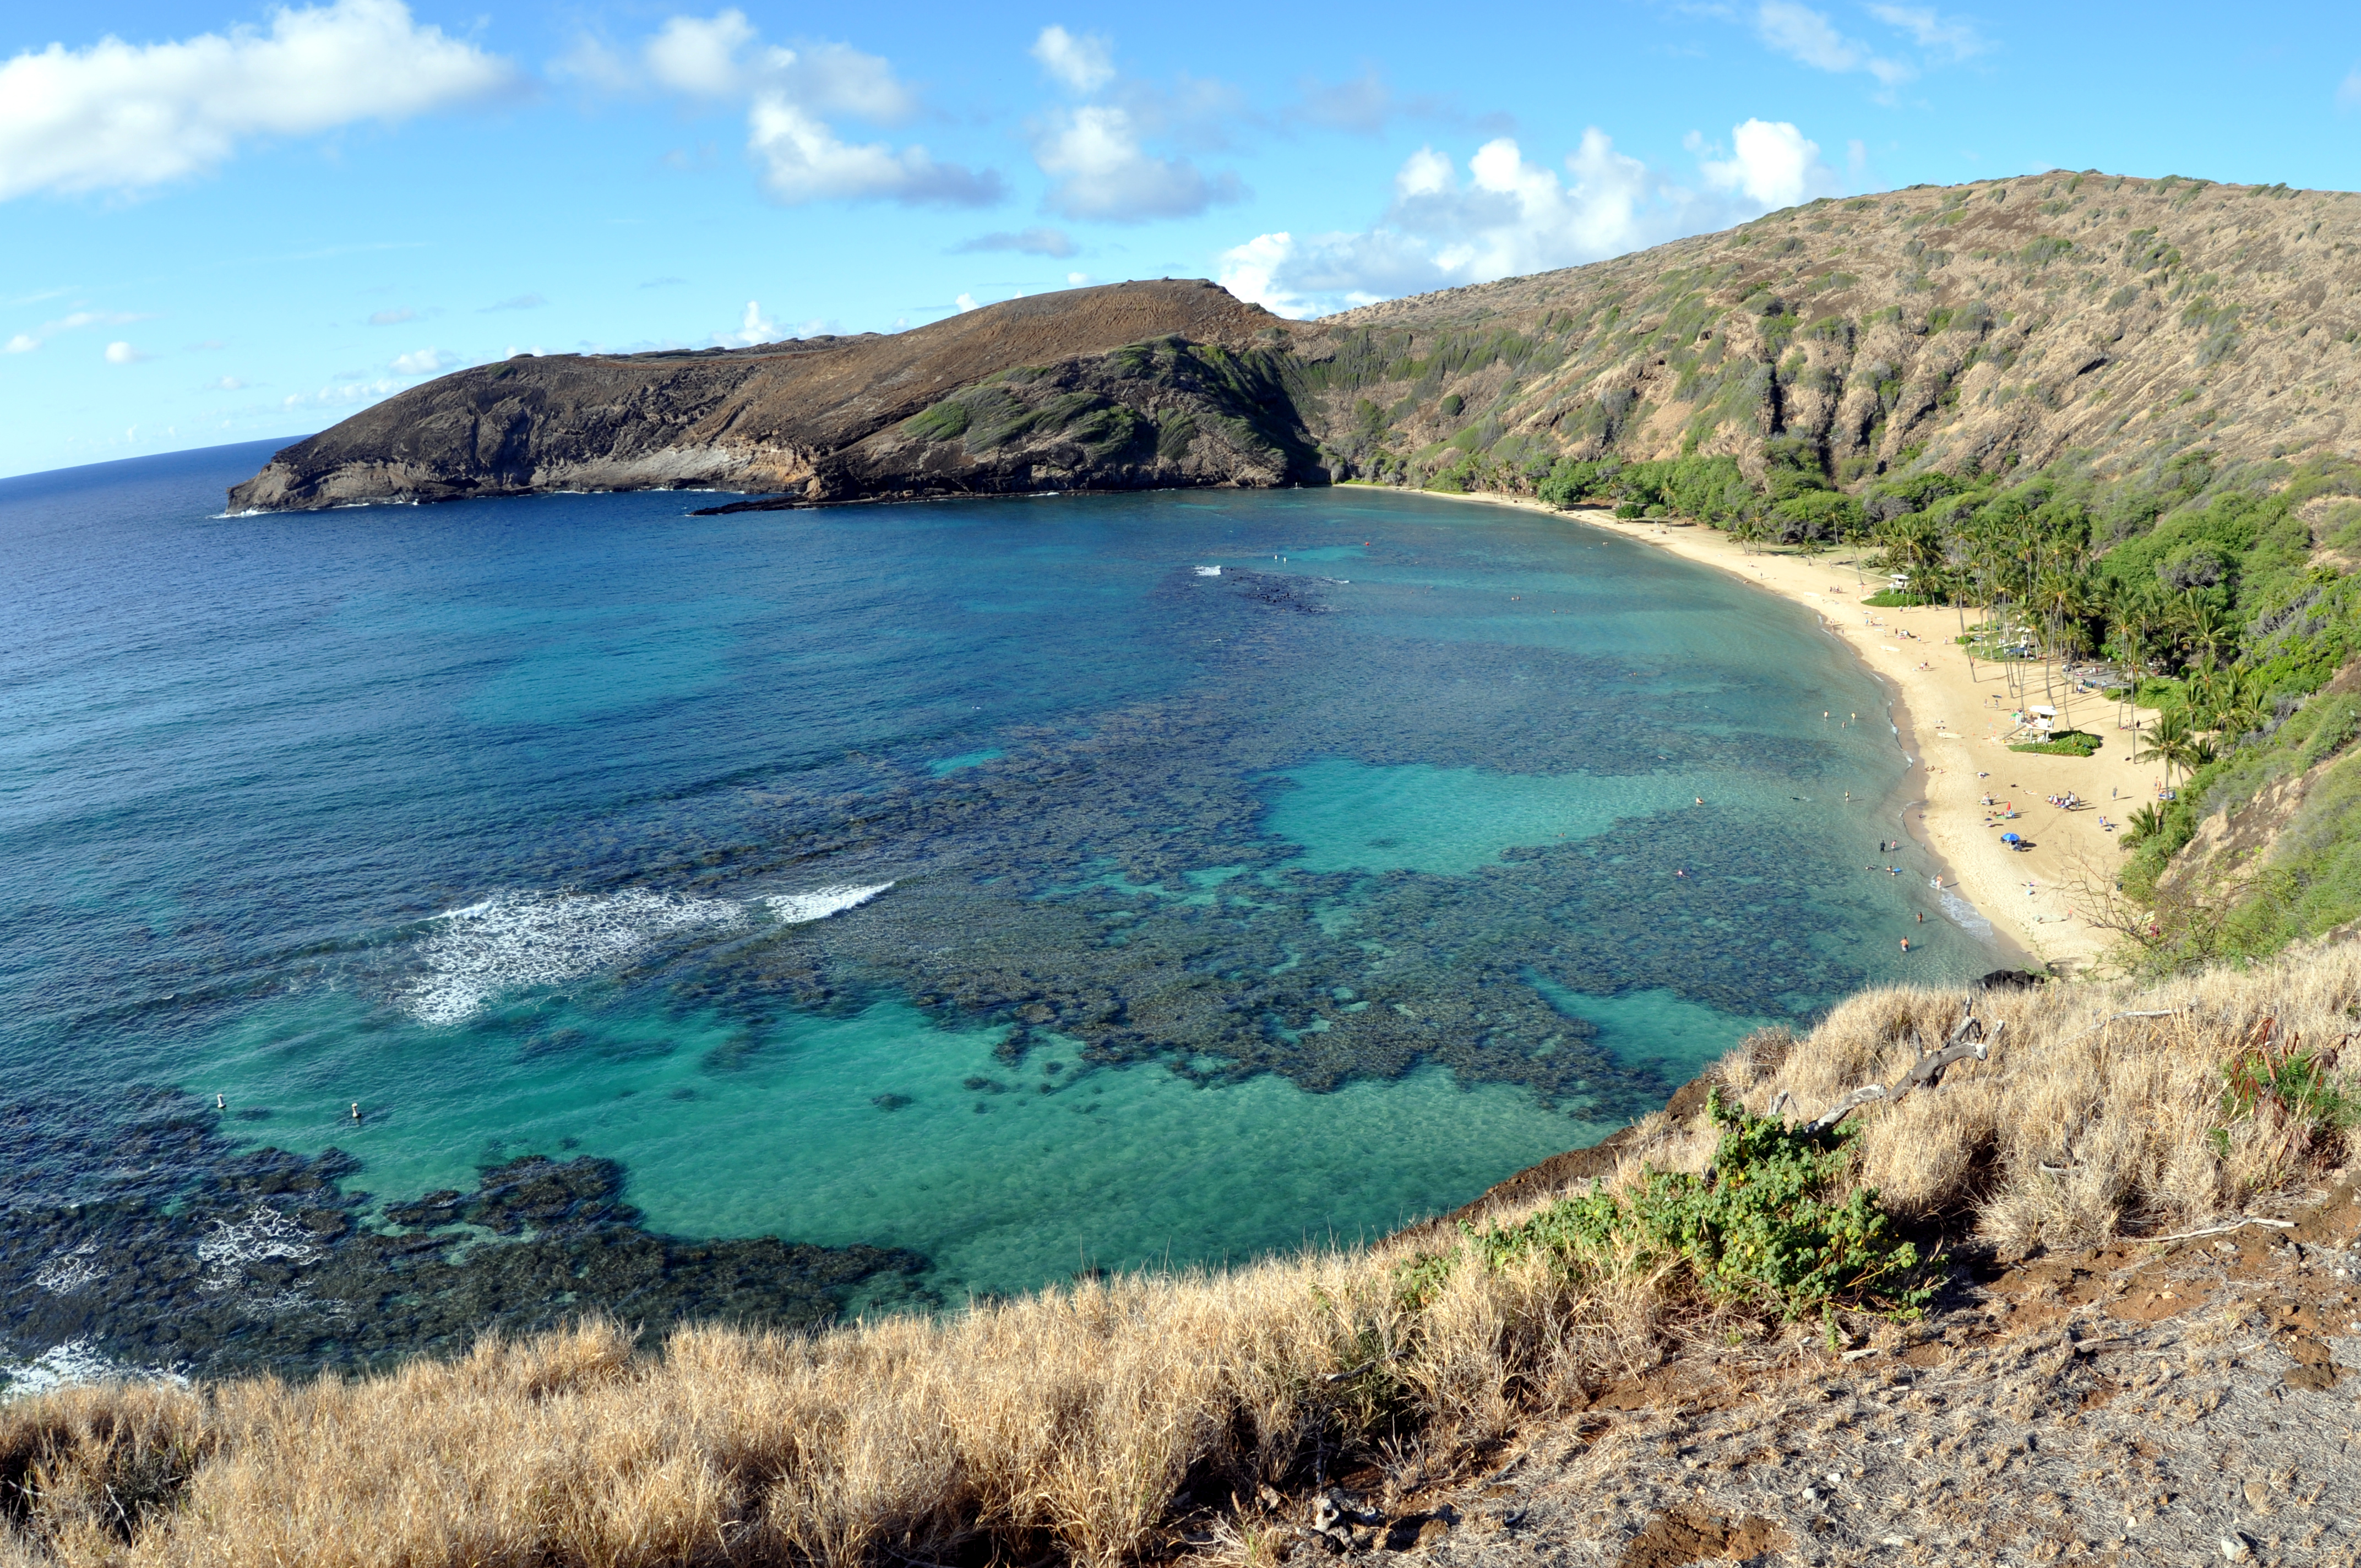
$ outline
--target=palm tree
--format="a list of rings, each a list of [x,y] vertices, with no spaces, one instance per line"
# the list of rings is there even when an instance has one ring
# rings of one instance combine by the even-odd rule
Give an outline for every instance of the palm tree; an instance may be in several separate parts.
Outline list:
[[[2034,600],[2045,616],[2048,627],[2044,650],[2045,694],[2050,691],[2048,657],[2051,652],[2067,653],[2066,627],[2089,613],[2093,598],[2090,585],[2081,572],[2068,567],[2050,570],[2035,586]]]
[[[2181,609],[2182,630],[2190,640],[2193,651],[2202,649],[2209,668],[2215,663],[2222,646],[2235,641],[2235,623],[2221,608],[2199,598],[2194,590],[2183,590]]]
[[[2134,752],[2134,762],[2160,762],[2165,765],[2167,783],[2170,784],[2175,768],[2191,764],[2193,758],[2193,736],[2186,708],[2173,707],[2161,714],[2156,724],[2146,735],[2144,748]]]

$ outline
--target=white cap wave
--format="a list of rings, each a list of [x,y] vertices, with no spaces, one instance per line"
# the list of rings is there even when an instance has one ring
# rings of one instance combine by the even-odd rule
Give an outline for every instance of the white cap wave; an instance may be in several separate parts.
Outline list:
[[[797,924],[818,920],[862,905],[895,885],[892,882],[866,886],[840,884],[825,887],[803,894],[774,895],[762,899],[763,905],[784,923]]]
[[[724,929],[746,924],[749,906],[737,902],[629,889],[609,894],[533,893],[501,894],[436,917],[417,951],[423,970],[401,994],[401,1005],[423,1024],[445,1025],[464,1021],[501,993],[558,984],[629,960],[660,938],[704,928]],[[891,882],[872,886],[839,885],[761,899],[760,905],[775,918],[788,924],[818,920],[863,904],[893,885]]]

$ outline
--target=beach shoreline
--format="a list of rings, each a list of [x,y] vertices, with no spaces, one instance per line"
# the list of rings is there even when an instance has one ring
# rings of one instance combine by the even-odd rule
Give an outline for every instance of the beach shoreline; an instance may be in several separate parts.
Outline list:
[[[2094,694],[2075,694],[2060,706],[2060,724],[2101,734],[2101,752],[2086,759],[2008,751],[2010,699],[2004,668],[1972,659],[1955,641],[1957,610],[1947,607],[1870,609],[1860,602],[1879,588],[1847,561],[1750,549],[1714,528],[1672,519],[1620,520],[1602,508],[1557,509],[1529,496],[1419,491],[1421,496],[1525,509],[1600,529],[1720,570],[1809,611],[1875,675],[1886,694],[1908,772],[1901,793],[1903,826],[1936,862],[1946,887],[1991,925],[1998,944],[2026,954],[2030,965],[2070,974],[2090,968],[2113,943],[2114,936],[2081,913],[2078,887],[2111,881],[2124,856],[2106,823],[2118,823],[2154,794],[2154,769],[2131,763],[2136,735],[2117,726],[2115,705]],[[2013,805],[2017,815],[2001,822],[1982,804],[1986,795]],[[2003,830],[2016,831],[2030,846],[2014,850],[2000,841]],[[2070,792],[2085,804],[2070,811],[2047,803]]]

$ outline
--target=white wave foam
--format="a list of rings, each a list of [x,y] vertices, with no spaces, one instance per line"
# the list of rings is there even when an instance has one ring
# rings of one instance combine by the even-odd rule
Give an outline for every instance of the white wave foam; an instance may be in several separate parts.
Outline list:
[[[196,1257],[206,1267],[203,1284],[207,1289],[227,1289],[243,1280],[246,1265],[269,1259],[306,1265],[321,1256],[321,1248],[297,1223],[266,1205],[258,1205],[244,1221],[215,1221],[213,1229],[197,1245]]]
[[[834,885],[796,894],[772,895],[762,902],[781,921],[791,924],[816,921],[862,905],[895,884],[892,882],[869,886]]]
[[[72,1250],[54,1255],[35,1274],[33,1282],[38,1288],[58,1296],[70,1295],[88,1285],[106,1277],[108,1271],[91,1260],[97,1248],[96,1242],[87,1242]]]
[[[122,1381],[161,1382],[186,1387],[189,1378],[175,1370],[156,1366],[140,1366],[116,1361],[98,1352],[88,1339],[79,1339],[57,1345],[27,1362],[0,1361],[0,1402],[38,1395],[69,1386]]]
[[[1988,939],[1995,934],[1993,924],[1962,897],[1948,889],[1938,890],[1938,902],[1945,916],[1962,929],[1978,938]]]
[[[1222,575],[1223,569],[1220,565],[1201,565],[1194,568],[1195,575],[1207,577],[1216,577]]]
[[[630,959],[660,936],[697,927],[737,926],[746,917],[737,903],[630,890],[609,894],[533,894],[502,895],[438,916],[418,952],[426,969],[401,999],[407,1011],[424,1024],[444,1025],[463,1021],[502,992],[560,983]]]

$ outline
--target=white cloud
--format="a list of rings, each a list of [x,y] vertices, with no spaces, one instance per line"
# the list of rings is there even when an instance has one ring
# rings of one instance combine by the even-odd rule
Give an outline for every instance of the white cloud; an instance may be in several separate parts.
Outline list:
[[[38,192],[141,191],[216,167],[253,137],[306,135],[366,119],[395,121],[500,93],[516,80],[510,63],[413,20],[401,0],[336,0],[330,5],[277,10],[267,35],[248,27],[138,47],[110,36],[85,49],[22,52],[0,66],[0,200]]]
[[[737,59],[738,51],[755,38],[755,29],[741,11],[726,9],[710,19],[674,16],[643,46],[642,54],[652,75],[660,84],[677,92],[713,97],[735,96],[744,89],[746,67]]]
[[[719,346],[749,346],[779,340],[784,335],[778,323],[764,316],[757,301],[748,301],[740,326],[735,332],[714,334],[712,341]]]
[[[1719,190],[1739,192],[1765,210],[1790,206],[1816,196],[1832,194],[1839,188],[1834,175],[1820,159],[1818,145],[1805,137],[1794,125],[1751,118],[1731,130],[1732,155],[1727,161],[1706,161],[1700,165],[1708,184]]]
[[[11,353],[28,352],[38,347],[50,336],[60,332],[103,324],[120,325],[148,319],[147,315],[134,313],[93,311],[85,309],[75,311],[62,317],[42,323],[28,333],[19,333],[11,336],[5,350]]]
[[[374,326],[382,326],[404,323],[416,320],[416,313],[407,307],[383,310],[374,313],[368,318],[368,323]]]
[[[1919,47],[1942,56],[1951,61],[1962,60],[1988,51],[1991,46],[1969,21],[1956,17],[1944,17],[1930,6],[1911,6],[1872,3],[1865,8],[1872,16],[1891,27],[1909,34]]]
[[[403,382],[389,378],[350,379],[324,386],[315,392],[292,394],[282,399],[281,407],[290,410],[310,407],[346,407],[375,402],[403,389]]]
[[[840,44],[819,44],[802,49],[758,46],[758,31],[741,11],[730,8],[708,19],[675,16],[642,46],[641,61],[653,84],[684,95],[724,100],[750,97],[759,93],[785,93],[807,107],[822,113],[844,113],[878,124],[899,124],[917,113],[917,96],[895,77],[888,61]]]
[[[1112,41],[1099,35],[1073,35],[1061,26],[1053,25],[1043,28],[1030,49],[1033,56],[1052,77],[1074,92],[1085,94],[1096,93],[1115,79]]]
[[[1245,194],[1235,175],[1225,172],[1209,178],[1184,159],[1160,159],[1144,150],[1129,111],[1111,105],[1089,105],[1050,115],[1034,144],[1036,162],[1055,181],[1045,201],[1052,210],[1069,218],[1122,222],[1194,215],[1213,204],[1237,201]]]
[[[457,356],[437,347],[431,346],[398,356],[390,363],[390,369],[398,376],[412,377],[434,375],[456,364]]]
[[[999,201],[1005,192],[998,174],[937,161],[924,148],[848,141],[829,122],[840,115],[886,126],[903,123],[918,113],[917,95],[896,77],[889,61],[840,44],[817,44],[798,49],[761,44],[758,29],[734,7],[708,18],[676,15],[629,55],[591,40],[579,45],[555,70],[608,91],[631,92],[652,87],[699,101],[747,103],[748,146],[769,192],[782,202],[880,199],[916,204],[983,205]]]
[[[1411,154],[1397,172],[1393,200],[1380,224],[1366,231],[1310,236],[1268,232],[1224,253],[1220,279],[1234,294],[1298,318],[1395,296],[1576,265],[1758,215],[1762,211],[1837,189],[1836,176],[1818,159],[1818,148],[1792,126],[1751,120],[1732,130],[1730,158],[1700,165],[1705,191],[1685,187],[1616,149],[1605,133],[1591,127],[1560,170],[1527,160],[1514,139],[1488,141],[1469,159],[1464,178],[1452,159],[1430,147]]]
[[[1866,71],[1889,89],[1914,78],[1917,72],[1905,63],[1877,56],[1865,45],[1843,37],[1828,16],[1793,0],[1763,0],[1755,17],[1758,34],[1769,48],[1810,67],[1835,73]]]
[[[821,199],[890,199],[908,204],[984,205],[1000,201],[1004,192],[997,173],[937,162],[922,146],[912,145],[897,150],[881,142],[856,146],[840,139],[827,124],[782,94],[758,98],[750,112],[749,148],[763,163],[764,185],[774,197],[789,204]]]
[[[212,390],[235,391],[246,389],[249,384],[236,377],[225,375],[207,384],[205,389]]]
[[[1074,241],[1062,231],[1052,227],[1035,227],[1017,232],[994,232],[977,236],[952,247],[953,254],[997,251],[1006,251],[1060,258],[1074,256],[1079,248]]]
[[[963,313],[978,308],[978,302],[970,292],[963,291],[955,297],[954,305],[957,312]]]
[[[141,362],[152,356],[140,352],[130,342],[118,340],[108,344],[104,350],[104,357],[107,363],[116,365],[127,365]]]
[[[1070,271],[1066,276],[1067,282],[1071,285],[1081,286],[1088,284],[1090,280],[1090,275],[1081,271]]]

